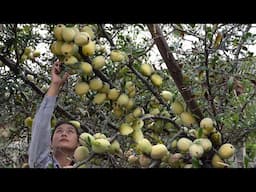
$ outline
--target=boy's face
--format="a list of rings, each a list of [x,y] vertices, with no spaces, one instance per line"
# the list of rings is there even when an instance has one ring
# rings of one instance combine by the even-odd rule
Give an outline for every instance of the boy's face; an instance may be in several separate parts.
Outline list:
[[[55,129],[54,134],[52,140],[52,144],[53,148],[57,148],[67,150],[75,150],[79,143],[78,142],[78,137],[77,133],[75,129],[72,125],[66,124],[61,124]]]

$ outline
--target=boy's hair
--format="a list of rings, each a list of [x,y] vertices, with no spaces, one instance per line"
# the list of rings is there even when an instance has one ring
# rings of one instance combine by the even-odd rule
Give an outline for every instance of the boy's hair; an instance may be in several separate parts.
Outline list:
[[[56,128],[63,124],[68,124],[72,126],[75,130],[77,134],[77,135],[79,139],[79,132],[77,128],[70,122],[69,121],[61,120],[62,121],[58,121],[52,130],[51,139],[51,141],[55,132]]]

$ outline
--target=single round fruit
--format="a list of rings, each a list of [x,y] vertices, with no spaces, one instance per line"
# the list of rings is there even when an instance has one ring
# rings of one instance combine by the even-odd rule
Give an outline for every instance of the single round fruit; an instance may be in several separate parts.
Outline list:
[[[157,144],[153,146],[152,145],[151,158],[154,159],[160,159],[168,153],[168,150],[165,145],[161,144]]]
[[[219,148],[218,153],[221,158],[226,159],[227,159],[233,156],[235,151],[235,149],[233,145],[229,143],[226,143],[224,144]]]
[[[163,81],[162,77],[161,76],[157,74],[154,74],[150,76],[150,78],[153,84],[154,85],[158,87],[160,87],[162,85]]]
[[[203,147],[201,145],[197,144],[191,144],[189,148],[189,153],[191,157],[200,158],[201,158],[204,152]]]
[[[211,132],[212,131],[214,127],[213,128],[213,123],[212,119],[207,117],[207,118],[202,119],[200,122],[200,127],[206,130],[208,131],[206,132]]]
[[[180,138],[177,143],[177,147],[180,152],[187,152],[188,151],[190,146],[192,145],[192,141],[190,139],[183,137],[184,138]]]
[[[83,146],[80,146],[76,148],[74,152],[74,158],[78,163],[78,161],[82,161],[86,159],[89,155],[89,151],[87,147]]]
[[[144,63],[144,64],[141,65],[140,68],[141,73],[145,76],[150,76],[153,72],[154,71],[151,65],[149,64]]]
[[[89,85],[85,82],[80,82],[76,84],[75,87],[75,93],[80,96],[84,95],[85,94],[89,91]]]

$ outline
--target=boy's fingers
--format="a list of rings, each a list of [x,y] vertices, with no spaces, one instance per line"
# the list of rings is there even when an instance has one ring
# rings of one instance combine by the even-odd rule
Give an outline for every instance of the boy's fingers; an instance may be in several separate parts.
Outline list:
[[[70,76],[68,72],[64,72],[66,73],[63,75],[63,82],[65,82],[68,78]]]

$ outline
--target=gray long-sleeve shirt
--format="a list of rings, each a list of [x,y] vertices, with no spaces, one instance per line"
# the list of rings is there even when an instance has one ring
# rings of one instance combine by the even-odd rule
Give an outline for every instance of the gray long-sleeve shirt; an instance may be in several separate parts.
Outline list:
[[[59,163],[57,161],[54,157],[51,152],[51,119],[55,108],[56,100],[57,96],[48,96],[46,94],[39,108],[36,113],[35,117],[33,121],[32,130],[32,137],[31,142],[29,148],[29,167],[32,168],[46,168],[51,167],[55,168],[60,167]]]

